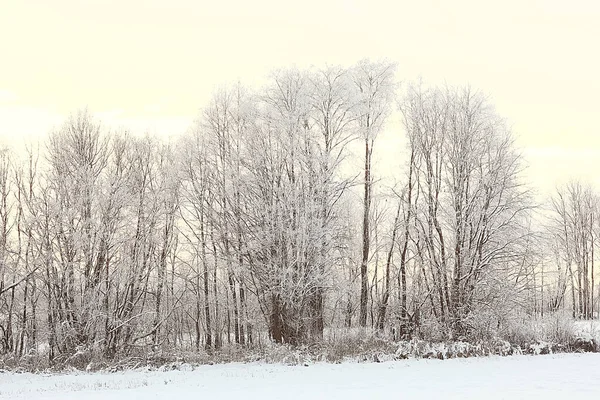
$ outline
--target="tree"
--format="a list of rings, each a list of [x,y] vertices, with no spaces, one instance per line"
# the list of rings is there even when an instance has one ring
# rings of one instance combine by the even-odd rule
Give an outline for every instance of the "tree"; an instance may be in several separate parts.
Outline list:
[[[55,211],[51,216],[51,223],[56,231],[56,240],[48,245],[56,248],[56,252],[49,248],[56,257],[57,267],[52,273],[62,275],[60,287],[54,289],[58,317],[55,321],[66,321],[68,329],[62,323],[60,329],[64,334],[62,346],[69,351],[80,345],[86,345],[94,340],[96,333],[97,315],[96,310],[99,302],[101,277],[105,264],[105,244],[97,222],[98,210],[96,201],[103,173],[108,161],[109,150],[108,137],[102,135],[100,125],[93,120],[86,109],[74,115],[57,131],[52,134],[48,142],[47,155],[50,169],[48,177],[52,206]],[[77,302],[78,280],[82,285],[81,301]]]
[[[588,319],[593,317],[594,307],[593,301],[594,293],[594,258],[596,215],[597,211],[597,198],[590,187],[573,181],[558,190],[552,201],[554,216],[551,231],[559,245],[558,252],[566,267],[563,274],[559,273],[557,298],[555,300],[555,307],[562,303],[568,279],[571,283],[571,300],[573,317]]]
[[[521,168],[519,155],[515,152],[512,136],[483,95],[466,88],[427,89],[417,86],[410,89],[403,111],[410,139],[410,146],[417,151],[419,162],[417,169],[418,184],[422,206],[416,215],[419,234],[425,245],[424,259],[433,267],[429,272],[433,284],[432,293],[437,293],[437,301],[431,298],[434,314],[450,328],[450,333],[456,338],[468,333],[467,323],[476,307],[489,306],[490,297],[496,296],[482,284],[515,267],[524,256],[522,243],[530,234],[527,223],[531,207],[528,197],[528,191],[519,180]],[[484,298],[488,299],[484,304],[479,301]]]
[[[370,239],[370,215],[372,199],[372,157],[375,140],[378,134],[382,129],[390,111],[395,87],[394,77],[395,69],[395,64],[388,62],[374,63],[363,59],[352,71],[352,77],[355,93],[355,103],[352,109],[356,118],[360,137],[363,141],[365,150],[364,167],[364,182],[362,243],[361,280],[360,314],[359,321],[360,326],[365,327],[367,321],[368,299],[368,270]]]
[[[338,176],[345,156],[347,152],[347,146],[352,139],[352,133],[351,129],[354,122],[352,111],[351,84],[349,71],[340,67],[328,67],[314,72],[309,76],[309,102],[311,108],[309,114],[310,121],[316,132],[315,138],[316,162],[315,181],[313,185],[316,194],[321,200],[320,210],[321,218],[321,249],[318,262],[321,276],[325,276],[327,265],[335,262],[333,248],[344,240],[337,232],[338,218],[336,211],[337,203],[349,185],[349,180]],[[317,287],[311,301],[311,308],[314,313],[311,336],[321,339],[324,326],[324,287]]]
[[[196,131],[192,137],[187,139],[182,146],[183,157],[181,169],[182,177],[182,195],[181,218],[186,229],[181,229],[180,231],[191,247],[192,258],[189,264],[193,274],[190,279],[195,295],[195,307],[194,320],[196,336],[195,341],[196,348],[200,349],[201,337],[201,314],[204,313],[204,343],[207,350],[213,346],[213,336],[216,349],[220,347],[220,336],[217,330],[213,325],[213,316],[211,312],[210,289],[210,275],[208,253],[208,236],[207,238],[209,211],[208,206],[211,200],[210,185],[211,172],[208,163],[208,147],[201,132]],[[218,313],[218,304],[215,299],[218,294],[215,289],[214,294],[215,300],[215,314]]]
[[[324,277],[318,264],[322,231],[321,198],[317,195],[315,178],[318,174],[314,158],[316,154],[315,144],[310,131],[308,115],[310,110],[307,95],[308,87],[305,74],[293,70],[276,72],[272,84],[266,89],[261,119],[252,141],[246,147],[255,155],[248,164],[247,191],[250,195],[246,217],[250,223],[247,232],[249,254],[247,256],[262,308],[268,321],[270,335],[275,342],[297,344],[309,339],[310,326],[317,324],[313,318],[319,318],[318,304],[308,300],[317,293]]]

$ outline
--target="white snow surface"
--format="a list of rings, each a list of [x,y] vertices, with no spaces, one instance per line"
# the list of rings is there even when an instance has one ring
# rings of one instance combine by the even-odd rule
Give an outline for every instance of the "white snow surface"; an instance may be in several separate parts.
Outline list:
[[[172,400],[201,399],[242,399],[246,400],[257,399],[439,399],[567,399],[600,399],[600,354],[559,354],[540,356],[522,356],[437,360],[412,360],[372,363],[312,364],[308,366],[290,366],[267,364],[232,364],[190,367],[186,370],[162,372],[137,370],[114,373],[78,373],[59,375],[0,373],[0,399],[63,399],[78,399],[89,400],[102,399],[133,400],[168,399]]]

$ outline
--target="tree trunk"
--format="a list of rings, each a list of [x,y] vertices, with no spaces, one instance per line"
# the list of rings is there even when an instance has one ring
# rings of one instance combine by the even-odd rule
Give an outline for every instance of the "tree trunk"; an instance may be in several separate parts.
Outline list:
[[[362,239],[362,256],[360,273],[361,277],[360,313],[359,320],[359,325],[362,327],[366,327],[368,310],[368,272],[367,268],[369,259],[370,231],[369,220],[370,215],[371,195],[371,149],[369,143],[369,139],[368,136],[365,140],[365,155],[364,178],[363,220]]]
[[[379,311],[376,325],[378,330],[383,331],[385,322],[386,315],[390,293],[390,285],[391,287],[390,273],[391,265],[396,238],[400,213],[401,207],[401,203],[399,203],[394,221],[390,248],[388,252],[386,261],[385,278],[385,287],[383,297]]]

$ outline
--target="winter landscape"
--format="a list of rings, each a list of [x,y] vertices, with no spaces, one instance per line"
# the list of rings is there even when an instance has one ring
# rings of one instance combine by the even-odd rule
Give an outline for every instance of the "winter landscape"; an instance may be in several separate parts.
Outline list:
[[[453,2],[311,1],[285,6],[270,0],[208,4],[188,0],[127,2],[58,0],[51,5],[41,2],[2,4],[0,14],[0,274],[0,399],[139,398],[401,398],[600,398],[600,193],[597,100],[600,64],[595,52],[600,5],[582,0],[571,6],[553,0],[485,6],[471,0]]]
[[[600,392],[600,357],[596,354],[563,354],[555,355],[497,357],[442,360],[413,360],[363,364],[332,364],[320,363],[307,366],[293,366],[250,364],[231,364],[182,368],[184,371],[132,371],[113,373],[52,375],[38,374],[0,374],[0,398],[19,400],[57,399],[156,399],[175,398],[184,400],[217,396],[228,399],[243,397],[247,399],[383,399],[395,398],[412,399],[446,398],[451,399],[563,399],[567,397],[575,399],[597,399]]]

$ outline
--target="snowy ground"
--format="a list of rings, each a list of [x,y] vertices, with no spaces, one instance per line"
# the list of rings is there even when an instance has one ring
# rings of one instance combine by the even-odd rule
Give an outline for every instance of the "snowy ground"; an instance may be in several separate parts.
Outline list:
[[[577,335],[581,337],[586,338],[594,339],[600,341],[600,320],[592,320],[584,321],[586,320],[574,321],[574,328]]]
[[[165,399],[178,400],[210,398],[218,400],[231,399],[345,399],[472,399],[600,399],[600,354],[587,353],[538,356],[524,356],[437,360],[413,360],[379,363],[314,364],[306,367],[277,365],[241,364],[202,366],[189,371],[132,371],[110,374],[43,375],[0,373],[0,399],[62,399],[119,399],[135,400]]]

